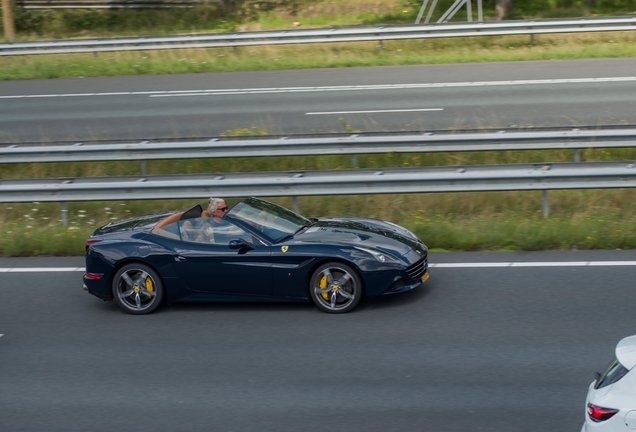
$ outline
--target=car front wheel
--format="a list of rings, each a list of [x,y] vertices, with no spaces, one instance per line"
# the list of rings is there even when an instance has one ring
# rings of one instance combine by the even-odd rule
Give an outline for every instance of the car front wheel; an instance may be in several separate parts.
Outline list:
[[[113,279],[112,290],[114,300],[125,312],[138,315],[152,313],[161,303],[164,292],[163,285],[159,276],[154,270],[144,264],[136,263],[131,263],[120,268]]]
[[[309,290],[312,299],[317,306],[324,311],[330,313],[344,313],[350,311],[358,305],[362,298],[362,283],[356,271],[351,267],[345,264],[338,262],[331,262],[318,267],[314,272],[310,280]]]

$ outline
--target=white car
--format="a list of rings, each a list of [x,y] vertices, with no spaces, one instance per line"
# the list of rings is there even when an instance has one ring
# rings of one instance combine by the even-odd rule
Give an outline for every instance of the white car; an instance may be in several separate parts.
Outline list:
[[[618,344],[615,351],[616,358],[610,362],[602,373],[596,373],[597,379],[590,385],[586,400],[586,409],[585,420],[581,432],[627,432],[636,430],[636,373],[633,369],[636,364],[636,335],[622,339]]]

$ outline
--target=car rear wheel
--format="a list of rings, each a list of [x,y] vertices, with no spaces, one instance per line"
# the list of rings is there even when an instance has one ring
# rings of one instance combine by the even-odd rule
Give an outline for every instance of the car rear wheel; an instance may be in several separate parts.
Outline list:
[[[144,264],[136,263],[131,263],[120,268],[113,279],[112,290],[114,300],[125,312],[138,315],[151,313],[160,305],[163,298],[164,292],[163,285],[159,276],[154,270]]]
[[[314,272],[310,280],[309,290],[312,299],[319,308],[329,313],[344,313],[350,311],[358,305],[362,298],[362,283],[356,271],[351,267],[345,264],[337,262],[331,262],[318,267]]]

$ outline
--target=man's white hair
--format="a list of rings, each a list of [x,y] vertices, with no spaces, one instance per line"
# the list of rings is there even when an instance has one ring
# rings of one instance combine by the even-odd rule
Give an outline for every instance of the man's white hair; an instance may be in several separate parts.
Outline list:
[[[220,198],[210,198],[209,200],[209,204],[207,210],[210,215],[212,215],[218,208],[220,204],[224,204],[225,203],[224,199]]]

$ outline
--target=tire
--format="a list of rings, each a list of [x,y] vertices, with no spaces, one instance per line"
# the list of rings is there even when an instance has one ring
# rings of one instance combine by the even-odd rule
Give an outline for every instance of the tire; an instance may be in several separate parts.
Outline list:
[[[114,276],[112,284],[112,292],[114,300],[125,312],[136,315],[149,314],[159,307],[163,300],[164,294],[164,289],[162,281],[157,272],[148,266],[140,263],[132,263],[123,266]]]
[[[329,313],[345,313],[355,308],[361,301],[363,294],[363,288],[361,280],[357,273],[351,266],[338,262],[329,262],[318,267],[311,276],[308,289],[313,302],[322,310]]]

